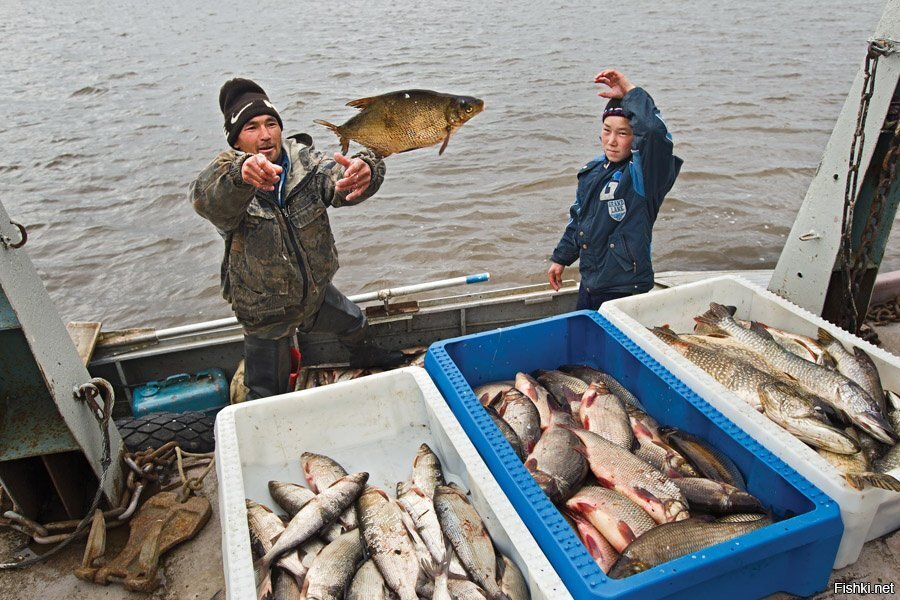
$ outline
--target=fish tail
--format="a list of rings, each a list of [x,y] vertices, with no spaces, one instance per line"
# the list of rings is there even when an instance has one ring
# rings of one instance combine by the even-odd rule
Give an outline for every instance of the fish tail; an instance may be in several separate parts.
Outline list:
[[[313,123],[319,124],[325,126],[330,129],[337,134],[340,135],[339,130],[339,126],[333,124],[325,120],[315,119]]]
[[[874,487],[891,491],[900,492],[900,481],[890,475],[881,473],[871,472],[864,472],[860,473],[849,473],[845,474],[845,478],[851,486],[860,491],[867,485]]]
[[[254,569],[257,570],[257,578],[259,582],[257,586],[257,596],[258,600],[262,600],[270,596],[272,592],[272,582],[270,565],[263,558],[254,565]]]
[[[341,145],[341,153],[345,155],[349,148],[349,139],[345,137],[342,133],[341,127],[333,124],[327,121],[316,119],[314,123],[322,125],[332,130],[339,138]]]
[[[822,328],[818,328],[817,333],[817,338],[820,343],[824,346],[828,346],[836,340],[829,332]]]

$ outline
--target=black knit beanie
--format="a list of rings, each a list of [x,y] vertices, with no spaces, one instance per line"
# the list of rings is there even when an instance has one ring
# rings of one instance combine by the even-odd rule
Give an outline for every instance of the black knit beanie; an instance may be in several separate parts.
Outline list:
[[[603,112],[602,118],[603,122],[608,116],[620,116],[630,119],[629,115],[625,113],[625,112],[621,105],[623,101],[619,98],[611,98],[608,102]]]
[[[220,91],[219,104],[225,118],[224,127],[229,145],[233,147],[244,125],[250,120],[261,115],[271,115],[277,119],[279,125],[283,130],[283,124],[280,116],[269,100],[264,90],[257,84],[250,80],[242,78],[234,78],[224,83]]]

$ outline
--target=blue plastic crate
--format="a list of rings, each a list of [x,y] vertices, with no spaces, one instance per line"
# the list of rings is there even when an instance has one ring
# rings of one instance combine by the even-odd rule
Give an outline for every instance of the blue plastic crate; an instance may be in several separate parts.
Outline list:
[[[135,417],[141,417],[150,413],[167,411],[178,412],[198,411],[214,414],[229,404],[229,383],[223,370],[219,368],[212,368],[192,374],[184,373],[173,375],[161,381],[152,381],[135,388],[132,393],[132,412]]]
[[[465,430],[573,596],[578,599],[601,598],[694,598],[726,594],[731,598],[759,598],[781,591],[805,597],[826,588],[843,530],[838,505],[695,394],[595,311],[579,311],[522,325],[433,343],[425,357],[425,367]],[[779,522],[741,537],[668,562],[620,581],[604,575],[554,505],[546,497],[482,407],[471,389],[486,382],[514,378],[515,372],[554,368],[567,363],[583,363],[608,372],[635,394],[658,421],[697,435],[732,458],[745,476],[749,492],[758,497]]]

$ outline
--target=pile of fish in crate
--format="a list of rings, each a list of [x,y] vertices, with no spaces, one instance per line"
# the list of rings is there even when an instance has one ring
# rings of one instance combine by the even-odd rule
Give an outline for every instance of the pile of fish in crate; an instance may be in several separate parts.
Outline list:
[[[620,333],[685,383],[689,388],[830,497],[839,506],[844,533],[832,567],[840,568],[856,562],[865,543],[900,528],[900,493],[896,492],[900,471],[900,445],[895,443],[900,423],[900,404],[892,390],[900,390],[900,359],[779,296],[738,276],[722,276],[606,303],[599,311]]]
[[[425,359],[425,368],[573,597],[589,599],[690,598],[727,594],[743,598],[764,597],[780,591],[804,597],[825,589],[843,529],[835,503],[723,415],[597,312],[579,311],[520,325],[433,343]]]
[[[473,391],[544,492],[563,513],[603,572],[617,578],[629,576],[670,560],[747,533],[772,522],[757,498],[747,493],[743,477],[733,461],[697,437],[670,427],[663,427],[645,411],[639,399],[609,374],[584,365],[564,365],[558,370],[517,373],[514,381],[501,381],[480,385]]]
[[[241,600],[252,597],[297,598],[497,598],[545,600],[571,597],[423,369],[408,367],[322,387],[225,407],[216,419],[216,456],[227,598]]]
[[[900,418],[900,398],[893,392],[884,390],[875,364],[866,352],[858,346],[851,351],[824,329],[819,328],[816,339],[753,321],[734,318],[735,308],[713,302],[708,312],[697,316],[694,331],[682,336],[666,327],[652,327],[654,334],[786,431],[813,448],[844,475],[850,485],[859,491],[869,486],[900,492],[900,482],[888,472],[900,466],[900,445],[896,444]]]
[[[395,498],[381,488],[367,485],[368,472],[348,474],[340,464],[325,455],[304,452],[300,460],[309,486],[274,480],[268,481],[269,493],[289,518],[287,525],[267,507],[248,499],[247,506],[251,538],[260,569],[259,598],[266,597],[272,590],[272,564],[279,569],[274,597],[362,600],[396,597],[411,600],[421,597],[450,598],[504,598],[522,600],[530,598],[522,573],[510,559],[497,552],[481,518],[459,486],[445,481],[439,459],[426,444],[422,444],[413,461],[409,480],[397,484]]]

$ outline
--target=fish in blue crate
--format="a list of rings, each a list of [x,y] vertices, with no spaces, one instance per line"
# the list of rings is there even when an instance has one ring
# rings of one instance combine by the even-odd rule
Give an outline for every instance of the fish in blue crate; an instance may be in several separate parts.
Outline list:
[[[515,563],[496,549],[481,518],[462,488],[445,480],[440,460],[427,444],[422,444],[414,457],[410,477],[396,486],[396,497],[376,486],[366,485],[367,473],[349,475],[342,465],[325,455],[305,451],[299,459],[308,488],[296,482],[269,481],[270,495],[287,515],[287,524],[266,507],[248,498],[248,519],[255,556],[262,567],[273,566],[271,575],[262,571],[258,589],[261,598],[272,589],[276,598],[301,597],[341,600],[448,598],[473,598],[499,600],[528,600],[530,596],[525,578]]]
[[[695,317],[694,332],[677,333],[666,327],[654,327],[650,330],[660,339],[782,428],[811,447],[844,475],[849,485],[858,490],[873,487],[900,492],[900,482],[887,472],[900,466],[900,452],[896,443],[900,412],[892,404],[893,392],[884,390],[876,365],[861,347],[847,348],[826,330],[819,328],[816,339],[736,317],[734,308],[711,302],[709,311]]]
[[[609,374],[585,365],[563,365],[556,369],[517,373],[514,380],[488,382],[473,390],[484,406],[508,426],[498,428],[513,448],[534,446],[523,462],[541,489],[559,509],[603,572],[615,578],[627,577],[667,561],[747,533],[773,522],[762,503],[747,491],[743,477],[733,461],[700,438],[671,427],[662,426],[644,410],[639,399]],[[533,436],[526,445],[519,437],[521,431],[540,434],[535,444]],[[523,397],[534,405],[527,413],[520,407]]]

